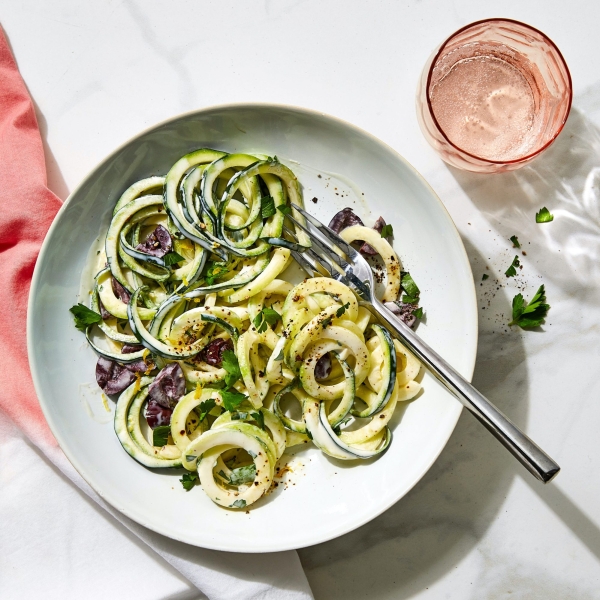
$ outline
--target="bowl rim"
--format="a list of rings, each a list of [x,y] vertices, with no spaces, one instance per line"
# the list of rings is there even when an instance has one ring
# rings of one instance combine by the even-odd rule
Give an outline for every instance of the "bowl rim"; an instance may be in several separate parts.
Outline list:
[[[45,418],[62,451],[79,474],[102,499],[126,517],[147,528],[166,537],[195,546],[218,551],[240,552],[232,547],[207,540],[201,544],[194,538],[183,536],[175,536],[169,531],[159,525],[142,522],[139,517],[120,507],[117,500],[96,487],[94,479],[76,456],[70,452],[63,436],[59,434],[59,429],[44,398],[42,385],[38,375],[33,328],[33,304],[42,275],[42,264],[50,246],[50,240],[70,202],[97,172],[127,146],[143,136],[171,123],[201,114],[225,110],[261,109],[285,110],[299,113],[308,116],[328,119],[365,137],[391,154],[411,172],[437,202],[449,226],[448,232],[458,244],[466,271],[471,274],[471,294],[473,310],[468,323],[468,336],[470,340],[470,355],[461,375],[471,381],[475,365],[478,343],[478,319],[476,291],[469,259],[457,228],[444,204],[425,178],[402,156],[393,148],[369,132],[345,120],[318,110],[281,103],[253,102],[232,102],[212,105],[184,112],[155,123],[127,139],[91,169],[69,195],[60,208],[46,234],[38,255],[31,282],[27,310],[27,347],[29,364],[35,391]],[[244,553],[260,553],[293,550],[318,544],[334,539],[352,531],[376,518],[404,497],[422,478],[430,469],[445,447],[455,428],[462,411],[462,405],[455,400],[455,415],[449,414],[447,434],[440,437],[438,450],[432,454],[424,469],[408,481],[403,495],[381,505],[378,510],[340,530],[331,531],[309,542],[298,545],[283,542],[276,546],[245,550]]]
[[[443,41],[434,55],[428,70],[425,93],[427,108],[436,128],[450,146],[454,148],[460,153],[490,165],[507,165],[525,163],[545,151],[556,139],[563,129],[569,116],[572,107],[573,93],[572,78],[566,60],[558,47],[549,36],[540,30],[524,22],[508,18],[490,18],[479,20],[468,24],[455,31]],[[477,25],[499,22],[514,24],[539,34],[555,52],[566,73],[568,84],[568,104],[563,118],[552,137],[542,146],[533,152],[517,159],[507,160],[498,160],[488,159],[466,151],[450,140],[436,118],[431,104],[430,85],[434,68],[442,52],[453,38],[465,31]]]

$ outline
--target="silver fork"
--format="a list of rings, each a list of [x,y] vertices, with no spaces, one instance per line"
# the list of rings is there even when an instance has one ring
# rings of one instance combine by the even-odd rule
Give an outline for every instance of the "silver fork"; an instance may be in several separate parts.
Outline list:
[[[399,339],[424,365],[508,450],[531,474],[546,484],[558,474],[560,467],[507,417],[488,400],[381,302],[375,297],[373,273],[367,261],[350,244],[299,206],[292,206],[306,218],[307,224],[301,223],[291,215],[286,215],[295,225],[307,233],[313,245],[301,253],[293,252],[294,258],[311,275],[328,275],[348,285],[360,296],[362,304],[377,316],[394,336]],[[289,234],[294,234],[286,228]]]

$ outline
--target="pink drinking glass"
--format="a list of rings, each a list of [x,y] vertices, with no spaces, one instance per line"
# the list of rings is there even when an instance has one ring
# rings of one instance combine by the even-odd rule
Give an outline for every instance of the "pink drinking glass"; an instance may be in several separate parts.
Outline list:
[[[540,31],[523,23],[508,19],[488,19],[467,25],[450,36],[432,55],[424,67],[417,92],[417,114],[420,126],[427,140],[447,163],[459,168],[480,173],[498,173],[516,169],[528,163],[550,146],[562,130],[569,114],[572,100],[572,83],[568,68],[561,53],[554,43]],[[473,87],[485,79],[486,64],[499,65],[506,71],[515,73],[522,87],[527,90],[528,120],[512,156],[495,156],[479,151],[476,140],[470,145],[467,133],[462,137],[444,130],[440,123],[453,118],[460,128],[470,117],[452,113],[451,107],[441,112],[443,104],[436,96],[449,75],[456,77],[456,66],[463,69],[469,61],[479,61],[476,67],[483,76],[473,80]],[[507,127],[503,129],[500,117],[511,118],[499,110],[494,124],[495,130],[506,133]],[[485,118],[480,121],[482,132],[487,125]],[[465,100],[460,108],[467,106]]]

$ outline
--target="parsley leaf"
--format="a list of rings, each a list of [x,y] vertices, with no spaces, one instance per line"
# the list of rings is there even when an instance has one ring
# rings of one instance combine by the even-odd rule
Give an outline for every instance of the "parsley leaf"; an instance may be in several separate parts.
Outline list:
[[[544,207],[540,209],[540,210],[536,215],[536,223],[542,223],[549,222],[553,221],[554,217],[548,210],[546,207]]]
[[[515,256],[512,263],[505,273],[506,277],[513,277],[517,274],[516,268],[520,266],[519,256]]]
[[[246,506],[246,500],[242,499],[237,499],[239,500],[234,501],[231,507],[240,508],[245,508]]]
[[[545,289],[542,284],[528,304],[521,294],[517,294],[513,299],[512,305],[513,309],[512,315],[513,319],[508,325],[518,325],[522,328],[539,326],[544,320],[550,307],[546,302]]]
[[[264,430],[265,426],[264,425],[264,416],[262,412],[259,411],[250,413],[250,415],[257,423],[259,428]]]
[[[229,272],[227,264],[223,262],[217,262],[209,261],[207,270],[204,276],[205,281],[207,285],[213,285],[217,279]]]
[[[178,263],[184,260],[184,257],[183,257],[176,252],[168,252],[163,258],[164,262],[167,267]]]
[[[229,478],[229,483],[234,486],[237,486],[249,483],[254,481],[256,473],[256,467],[254,463],[246,466],[239,467],[231,470],[231,474]],[[243,508],[245,505],[239,507]]]
[[[227,411],[232,412],[245,400],[247,400],[247,396],[243,394],[236,391],[229,391],[223,390],[220,392],[223,402],[223,406]]]
[[[261,198],[261,215],[263,219],[269,218],[269,217],[273,216],[276,212],[274,201],[273,197],[269,195],[270,196],[265,196]]]
[[[282,318],[280,314],[276,311],[270,307],[264,307],[259,313],[253,320],[253,325],[257,328],[258,333],[262,333],[266,331],[268,325],[273,326],[276,322]]]
[[[183,487],[186,491],[190,491],[199,481],[199,477],[197,473],[193,472],[188,472],[190,473],[185,473],[179,481],[180,481]]]
[[[511,242],[512,242],[514,247],[519,248],[521,248],[521,246],[518,239],[516,235],[514,235],[509,238]]]
[[[417,318],[420,319],[424,318],[423,317],[423,309],[424,308],[420,307],[416,309],[411,313]]]
[[[82,304],[80,302],[69,309],[74,316],[75,325],[78,330],[85,332],[86,328],[90,325],[101,322],[102,318],[100,314],[93,311]]]
[[[387,224],[383,226],[381,233],[381,237],[384,238],[393,237],[394,233],[393,232],[393,228],[391,224]]]
[[[482,276],[482,281],[484,281],[488,279],[489,277],[490,276],[484,273]]]
[[[216,401],[211,398],[205,401],[201,402],[199,406],[199,418],[201,423],[205,419],[210,411],[216,406]]]
[[[227,374],[225,378],[225,383],[228,388],[232,386],[241,376],[238,359],[234,351],[230,350],[224,350],[222,358],[222,367],[226,370]]]
[[[402,274],[401,285],[407,295],[411,300],[402,300],[403,302],[414,303],[415,299],[418,301],[418,298],[420,294],[420,290],[413,279],[409,272],[403,272]]]
[[[159,426],[153,429],[153,445],[161,447],[167,445],[168,439],[171,429],[170,425],[165,426]]]
[[[350,304],[349,302],[337,309],[336,313],[336,318],[340,318],[346,311],[349,308]]]
[[[329,326],[332,322],[333,318],[333,316],[331,316],[324,318],[321,322],[322,328],[324,329]]]
[[[288,206],[284,204],[277,207],[277,211],[278,210],[285,215],[291,214],[291,208]]]

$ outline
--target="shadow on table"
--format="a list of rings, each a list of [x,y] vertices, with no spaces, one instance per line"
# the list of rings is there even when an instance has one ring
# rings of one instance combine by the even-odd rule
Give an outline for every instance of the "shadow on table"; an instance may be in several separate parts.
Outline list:
[[[521,475],[530,486],[596,556],[600,556],[600,529],[554,484],[546,487],[532,479],[483,427],[465,411],[445,449],[431,469],[406,497],[374,521],[336,540],[299,551],[317,599],[345,600],[392,597],[398,600],[412,598],[456,567],[480,541],[500,510],[516,475]],[[528,254],[547,257],[552,269],[544,273],[544,280],[568,294],[576,294],[579,303],[596,302],[600,269],[600,132],[578,110],[573,110],[562,135],[547,152],[529,166],[515,172],[492,176],[472,174],[448,167],[459,184],[495,230],[506,239],[517,232]],[[528,402],[528,374],[521,337],[488,326],[480,331],[477,364],[473,380],[476,387],[525,430]],[[494,303],[495,311],[510,315],[510,299],[503,288],[499,288]],[[544,205],[556,216],[553,223],[545,225],[535,224],[535,213]],[[474,270],[486,262],[467,241],[463,239]],[[480,319],[487,316],[479,302]]]

